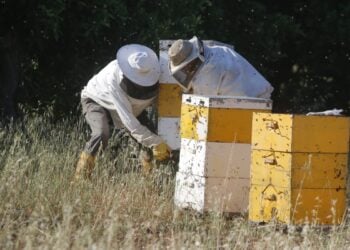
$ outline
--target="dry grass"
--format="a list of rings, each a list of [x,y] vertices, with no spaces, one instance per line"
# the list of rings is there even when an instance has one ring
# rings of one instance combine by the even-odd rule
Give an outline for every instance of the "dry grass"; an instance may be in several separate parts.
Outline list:
[[[297,228],[291,226],[287,228],[272,223],[262,226],[250,225],[244,215],[231,217],[214,214],[200,215],[190,211],[176,213],[173,203],[174,179],[174,163],[161,165],[151,176],[143,176],[137,165],[138,145],[123,132],[115,135],[108,150],[98,158],[92,181],[71,185],[70,183],[78,155],[86,140],[88,133],[86,126],[81,120],[74,124],[70,119],[53,124],[49,114],[28,116],[24,120],[21,126],[17,125],[0,129],[0,249],[152,249],[329,249],[348,249],[350,245],[350,236],[349,221],[345,221],[341,226],[324,229],[313,226]]]

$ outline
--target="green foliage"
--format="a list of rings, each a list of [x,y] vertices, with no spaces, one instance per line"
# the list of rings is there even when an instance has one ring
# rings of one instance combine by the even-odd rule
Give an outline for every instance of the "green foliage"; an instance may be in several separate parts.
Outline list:
[[[0,33],[5,33],[11,30],[16,34],[20,45],[18,49],[21,55],[23,81],[17,100],[30,107],[54,105],[56,115],[64,115],[70,112],[75,112],[79,102],[79,93],[90,77],[115,57],[118,47],[128,43],[139,43],[147,45],[157,51],[159,39],[191,38],[194,34],[204,39],[211,39],[233,44],[238,52],[247,58],[276,87],[273,96],[275,112],[303,112],[334,108],[344,108],[349,114],[350,102],[350,75],[349,71],[350,61],[350,3],[346,1],[318,1],[314,0],[285,2],[286,1],[258,0],[235,1],[221,0],[195,0],[161,1],[109,0],[75,1],[65,0],[45,1],[41,0],[21,1],[10,1],[6,0],[1,2],[0,15]]]

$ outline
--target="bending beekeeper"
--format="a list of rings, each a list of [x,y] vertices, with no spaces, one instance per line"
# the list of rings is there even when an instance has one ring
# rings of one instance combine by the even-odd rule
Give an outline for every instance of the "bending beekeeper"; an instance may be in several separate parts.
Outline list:
[[[80,156],[79,160],[76,167],[75,179],[90,178],[92,172],[95,164],[95,158],[101,145],[104,150],[107,146],[110,135],[109,122],[110,118],[116,128],[120,128],[125,127],[136,140],[143,145],[152,149],[154,158],[161,161],[169,157],[170,149],[159,136],[153,133],[139,122],[136,117],[153,102],[158,92],[160,69],[158,58],[154,51],[145,46],[136,44],[122,46],[117,52],[116,59],[112,61],[97,74],[90,79],[88,83],[83,89],[81,93],[81,98],[82,110],[86,120],[91,129],[91,136]]]
[[[270,99],[273,88],[269,82],[244,58],[230,47],[220,44],[206,45],[200,40],[195,35],[192,39],[188,40],[177,39],[168,50],[169,62],[169,68],[172,75],[178,82],[182,89],[186,92],[192,91],[193,94],[204,95],[244,96]]]

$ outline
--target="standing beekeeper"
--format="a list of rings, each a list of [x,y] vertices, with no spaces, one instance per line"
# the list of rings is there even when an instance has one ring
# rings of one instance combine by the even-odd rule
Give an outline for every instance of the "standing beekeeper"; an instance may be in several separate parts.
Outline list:
[[[192,39],[188,40],[177,39],[168,50],[169,62],[169,68],[171,73],[185,92],[193,91],[193,94],[204,95],[244,96],[270,99],[273,88],[269,82],[244,58],[231,48],[220,43],[210,45],[206,45],[200,40],[195,35]]]
[[[157,56],[154,51],[145,46],[137,44],[130,44],[122,47],[117,51],[116,60],[112,61],[97,74],[92,77],[84,88],[81,93],[81,103],[84,116],[91,129],[91,136],[80,156],[76,167],[75,180],[83,178],[90,178],[93,169],[95,164],[95,158],[101,145],[103,150],[106,148],[110,135],[109,122],[110,118],[116,128],[120,128],[125,127],[136,140],[143,145],[152,149],[154,158],[161,161],[169,157],[170,149],[159,136],[153,133],[139,122],[136,117],[147,107],[153,102],[158,92],[158,81],[160,74],[160,66]]]

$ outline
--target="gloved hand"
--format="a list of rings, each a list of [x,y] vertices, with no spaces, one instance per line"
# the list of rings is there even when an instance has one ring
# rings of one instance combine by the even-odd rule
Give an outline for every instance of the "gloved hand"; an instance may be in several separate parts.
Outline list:
[[[171,149],[166,143],[161,143],[157,145],[152,147],[153,155],[156,160],[162,161],[170,157]]]

